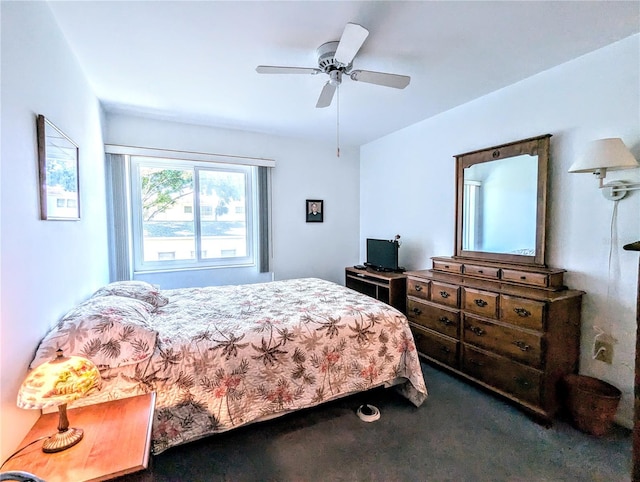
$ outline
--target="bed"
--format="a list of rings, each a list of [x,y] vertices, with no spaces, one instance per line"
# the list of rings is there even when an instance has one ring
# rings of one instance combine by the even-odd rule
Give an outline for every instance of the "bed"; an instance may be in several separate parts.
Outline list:
[[[60,320],[44,338],[37,349],[32,368],[54,357],[57,349],[62,348],[66,355],[75,354],[91,358],[101,371],[102,385],[88,396],[75,402],[74,407],[156,391],[156,406],[152,437],[152,453],[158,454],[171,447],[257,421],[275,417],[379,386],[392,387],[418,407],[428,396],[413,338],[404,315],[390,306],[335,283],[313,278],[245,285],[161,290],[145,282],[129,281],[112,283],[98,290],[91,298],[75,307]]]

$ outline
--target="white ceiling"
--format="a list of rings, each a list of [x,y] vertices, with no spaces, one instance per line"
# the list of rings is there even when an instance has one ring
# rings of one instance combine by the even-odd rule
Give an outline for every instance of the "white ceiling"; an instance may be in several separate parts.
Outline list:
[[[353,63],[355,68],[409,75],[412,81],[406,89],[400,90],[345,79],[340,88],[339,109],[341,145],[361,145],[640,31],[640,1],[546,1],[157,1],[50,1],[51,8],[97,95],[108,112],[128,112],[178,121],[335,142],[337,130],[336,97],[330,107],[316,110],[315,103],[327,78],[323,75],[259,75],[254,69],[259,64],[306,67],[317,67],[315,49],[325,42],[339,39],[347,21],[361,24],[371,32]]]

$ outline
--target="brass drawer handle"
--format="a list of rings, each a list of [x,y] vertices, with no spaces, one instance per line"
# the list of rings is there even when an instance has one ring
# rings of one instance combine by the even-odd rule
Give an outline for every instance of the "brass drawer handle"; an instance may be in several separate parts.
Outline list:
[[[451,295],[448,292],[444,291],[440,291],[440,293],[439,293],[441,297],[446,299],[447,298]]]
[[[485,300],[481,299],[475,299],[474,302],[477,306],[482,307],[484,307],[488,305],[488,304]]]
[[[453,321],[450,320],[446,317],[443,316],[439,318],[438,321],[442,323],[446,326],[453,324]]]
[[[482,336],[487,332],[481,328],[473,326],[469,326],[469,330],[478,336]]]
[[[514,311],[518,316],[523,317],[527,317],[531,316],[531,312],[530,312],[524,308],[523,308],[518,307],[514,308]]]
[[[448,354],[452,351],[448,348],[449,347],[442,346],[440,347],[440,351],[441,351]]]
[[[479,275],[480,274],[483,274],[483,270],[478,270]]]
[[[515,341],[514,344],[523,351],[526,352],[530,350],[531,348],[531,346],[521,341]]]
[[[470,359],[469,362],[471,364],[480,367],[484,366],[484,363],[474,360],[475,359]]]
[[[521,281],[522,280],[526,280],[527,279],[526,276],[520,276]]]
[[[412,311],[415,315],[419,315],[423,313],[422,312],[419,308],[415,307],[414,307]]]
[[[415,291],[419,291],[418,292],[422,291],[422,286],[418,285],[415,285]]]

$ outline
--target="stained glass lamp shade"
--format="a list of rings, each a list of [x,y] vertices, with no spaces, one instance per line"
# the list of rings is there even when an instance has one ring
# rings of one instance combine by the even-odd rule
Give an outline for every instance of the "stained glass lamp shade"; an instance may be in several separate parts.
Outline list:
[[[83,396],[101,382],[100,374],[94,363],[87,359],[77,356],[66,357],[59,348],[56,358],[37,367],[30,372],[20,387],[17,402],[18,407],[29,409],[42,409],[54,406],[58,407],[60,417],[58,427],[58,432],[43,442],[42,450],[47,453],[59,452],[76,444],[83,438],[83,430],[79,428],[70,428],[67,416],[67,404]]]

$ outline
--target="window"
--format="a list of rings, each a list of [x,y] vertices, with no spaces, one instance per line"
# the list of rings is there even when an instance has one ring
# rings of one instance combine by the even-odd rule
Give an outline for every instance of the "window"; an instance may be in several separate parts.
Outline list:
[[[204,251],[202,251],[202,255],[205,259],[207,257],[207,253],[206,250]],[[191,258],[195,258],[195,251],[191,251]]]
[[[206,216],[208,217],[213,215],[213,209],[211,205],[202,205],[200,209],[200,213],[202,217]]]
[[[256,222],[254,214],[256,210],[254,197],[257,167],[249,166],[135,156],[131,156],[131,194],[133,254],[135,271],[146,271],[213,266],[238,266],[254,264]],[[238,214],[236,206],[241,206],[243,212]]]
[[[108,233],[109,239],[109,268],[111,281],[135,279],[136,273],[170,272],[174,270],[226,268],[218,271],[222,277],[232,269],[238,269],[241,276],[249,282],[265,281],[263,274],[270,273],[270,184],[271,170],[277,165],[273,159],[225,155],[105,144],[106,165]],[[211,206],[211,217],[201,215],[202,206]]]
[[[481,220],[479,215],[480,195],[480,189],[482,184],[480,181],[464,180],[464,193],[463,222],[462,245],[464,250],[468,250],[475,251],[480,241],[480,226]]]

